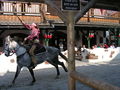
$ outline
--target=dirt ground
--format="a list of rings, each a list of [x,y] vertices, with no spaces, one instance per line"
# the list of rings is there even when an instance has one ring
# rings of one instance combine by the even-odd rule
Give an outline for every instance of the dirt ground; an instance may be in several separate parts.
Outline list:
[[[8,71],[4,73],[0,73],[0,90],[68,90],[68,73],[65,72],[61,66],[60,68],[60,72],[61,74],[59,79],[55,79],[56,75],[56,69],[52,66],[48,64],[42,64],[40,65],[39,65],[34,69],[36,81],[34,85],[30,85],[30,83],[32,80],[32,79],[29,72],[26,68],[23,68],[23,69],[16,80],[16,82],[14,86],[10,87],[9,86],[11,83],[14,77],[15,73],[15,71]],[[104,81],[114,85],[120,87],[120,60],[113,60],[109,62],[90,63],[88,62],[76,61],[76,71],[77,71],[86,75],[92,78]],[[93,89],[79,82],[76,82],[76,90],[93,90]],[[15,66],[14,67],[15,69]]]

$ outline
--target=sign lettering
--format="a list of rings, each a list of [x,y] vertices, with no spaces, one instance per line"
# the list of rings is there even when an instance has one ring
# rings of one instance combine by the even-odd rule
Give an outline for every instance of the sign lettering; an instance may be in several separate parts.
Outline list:
[[[80,10],[80,1],[78,0],[62,0],[62,9],[65,10]]]

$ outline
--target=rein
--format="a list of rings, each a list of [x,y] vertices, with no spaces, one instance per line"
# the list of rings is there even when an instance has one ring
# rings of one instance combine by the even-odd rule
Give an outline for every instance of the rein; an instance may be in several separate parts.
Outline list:
[[[19,50],[20,46],[17,48],[12,50],[12,55],[9,56],[11,56],[15,53],[16,53],[17,50]]]
[[[16,53],[17,50],[19,50],[20,46],[17,48],[12,50],[12,52],[9,48],[4,50],[8,51],[9,53],[13,53],[8,55],[11,56]]]
[[[16,57],[19,58],[25,54],[27,53],[27,49],[24,53]],[[17,50],[19,50],[20,46],[17,48],[16,49],[14,53],[16,53]]]
[[[26,50],[24,53],[16,57],[19,58],[25,54],[26,53],[28,52]]]
[[[11,53],[10,55],[11,51],[7,49],[3,49],[9,52],[9,56],[12,56],[15,52],[12,51],[12,55]]]

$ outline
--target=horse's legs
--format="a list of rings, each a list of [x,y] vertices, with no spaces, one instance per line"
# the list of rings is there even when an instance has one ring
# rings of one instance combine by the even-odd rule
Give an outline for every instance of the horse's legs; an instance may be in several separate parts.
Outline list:
[[[12,82],[12,84],[14,84],[16,79],[18,76],[21,70],[21,67],[19,66],[17,66],[17,68],[15,76]]]
[[[66,72],[68,71],[64,64],[64,63],[59,61],[58,56],[56,56],[53,60],[53,61],[57,66],[60,65],[61,65]]]
[[[58,78],[60,74],[60,73],[59,69],[58,64],[57,64],[52,61],[48,61],[49,63],[53,65],[56,69],[57,70],[57,74],[56,78]]]
[[[62,66],[65,71],[68,72],[68,71],[63,62],[58,61],[58,64]]]
[[[28,68],[31,75],[33,79],[32,82],[32,84],[36,81],[34,75],[33,69],[29,68]]]
[[[57,63],[62,66],[65,71],[67,72],[68,71],[63,62],[61,62],[57,59],[58,62]],[[65,61],[68,61],[66,57],[67,56],[64,56],[60,51],[59,54]]]

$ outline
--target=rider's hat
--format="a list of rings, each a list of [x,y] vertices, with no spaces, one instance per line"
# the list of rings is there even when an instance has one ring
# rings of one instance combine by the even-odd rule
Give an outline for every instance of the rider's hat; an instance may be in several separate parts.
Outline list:
[[[32,26],[38,26],[34,23],[32,23]]]

